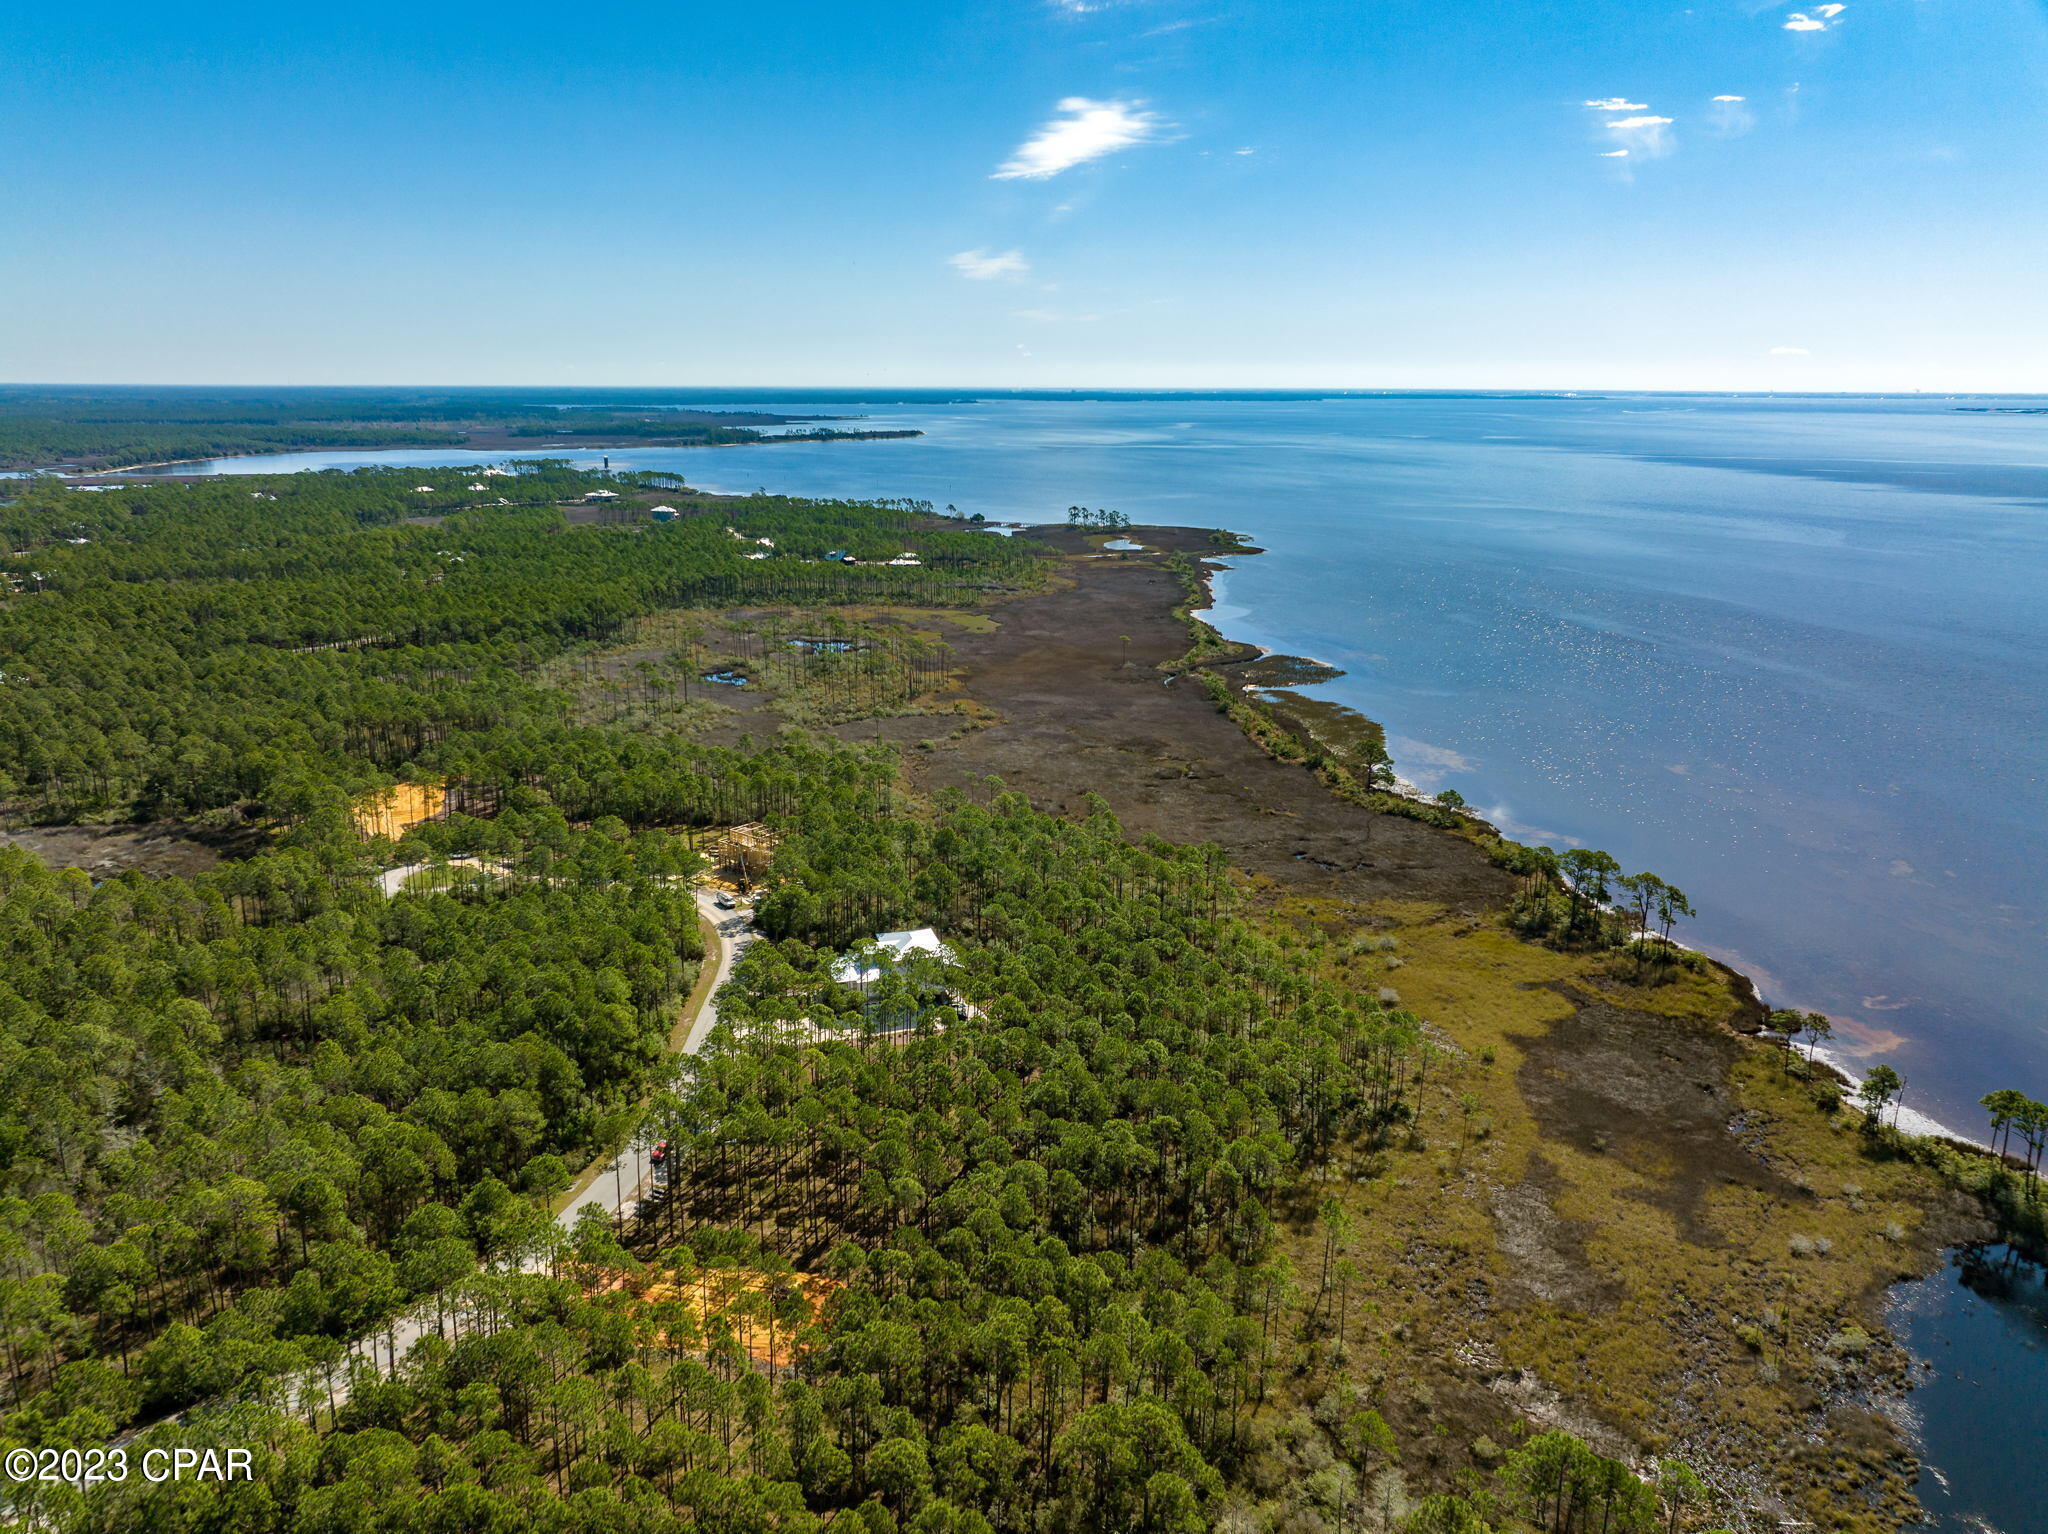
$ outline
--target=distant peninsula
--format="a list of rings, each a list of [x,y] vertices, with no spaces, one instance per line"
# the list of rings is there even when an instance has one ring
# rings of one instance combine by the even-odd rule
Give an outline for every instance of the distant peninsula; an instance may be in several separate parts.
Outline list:
[[[593,449],[895,439],[923,435],[911,429],[868,430],[825,424],[856,418],[692,408],[664,401],[664,390],[638,395],[623,391],[481,391],[341,389],[139,389],[39,386],[0,388],[0,470],[92,473],[279,452],[424,446],[510,452],[556,445]]]

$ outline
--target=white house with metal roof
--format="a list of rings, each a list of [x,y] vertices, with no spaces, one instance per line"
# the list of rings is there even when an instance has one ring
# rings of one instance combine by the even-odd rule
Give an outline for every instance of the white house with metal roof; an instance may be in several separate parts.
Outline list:
[[[955,953],[942,942],[932,927],[883,933],[840,958],[833,967],[833,978],[840,983],[865,989],[881,981],[909,959],[920,956],[946,963],[958,962]]]

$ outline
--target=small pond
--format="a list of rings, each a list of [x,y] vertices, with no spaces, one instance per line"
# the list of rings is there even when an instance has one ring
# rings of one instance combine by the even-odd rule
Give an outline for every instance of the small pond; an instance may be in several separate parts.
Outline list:
[[[1890,1327],[1916,1358],[1916,1385],[1905,1405],[1924,1469],[1915,1491],[1929,1514],[1922,1534],[2039,1534],[2048,1523],[2048,1331],[2048,1289],[2043,1270],[2002,1245],[1956,1248],[1942,1271],[1922,1282],[1901,1286],[1891,1305]]]

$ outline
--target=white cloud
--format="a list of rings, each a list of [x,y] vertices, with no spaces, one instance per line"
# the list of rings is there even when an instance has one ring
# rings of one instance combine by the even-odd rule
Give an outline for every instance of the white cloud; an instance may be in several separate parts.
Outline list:
[[[1794,356],[1803,357],[1811,355],[1810,349],[1801,347],[1780,346],[1769,349],[1768,355],[1775,356]]]
[[[1833,25],[1835,20],[1847,7],[1840,4],[1827,4],[1815,8],[1813,15],[1803,12],[1791,13],[1783,25],[1783,29],[1798,32],[1814,32],[1827,30]]]
[[[1714,132],[1724,137],[1740,136],[1755,127],[1756,117],[1747,106],[1745,97],[1731,94],[1712,96],[1709,111],[1709,125]]]
[[[1078,96],[1063,99],[1058,105],[1059,114],[1023,143],[990,178],[1042,180],[1124,148],[1158,141],[1162,126],[1156,114],[1142,110],[1137,103],[1122,101],[1098,101]]]
[[[1594,111],[1635,114],[1610,118],[1600,125],[1618,147],[1600,153],[1602,158],[1626,158],[1632,156],[1655,158],[1668,154],[1671,146],[1667,130],[1673,122],[1672,118],[1648,113],[1647,104],[1615,96],[1583,101],[1583,106]]]
[[[1604,127],[1619,143],[1620,147],[1644,158],[1656,158],[1667,154],[1671,148],[1668,130],[1673,118],[1655,115],[1637,115],[1608,121]]]
[[[1019,277],[1030,271],[1030,264],[1018,250],[1011,250],[997,253],[978,249],[957,253],[947,258],[949,264],[967,278],[983,281]]]
[[[1237,156],[1250,156],[1255,155],[1257,151],[1254,147],[1242,147],[1232,152]]]
[[[1831,20],[1840,14],[1846,9],[1846,5],[1838,3],[1830,3],[1816,7],[1816,14],[1824,18]]]

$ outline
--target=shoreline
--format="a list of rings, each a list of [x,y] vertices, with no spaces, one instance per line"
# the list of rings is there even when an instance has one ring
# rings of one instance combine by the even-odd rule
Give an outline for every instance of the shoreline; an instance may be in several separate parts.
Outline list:
[[[1995,1155],[1988,1143],[1927,1113],[1900,1104],[1892,1122],[1901,1134],[1944,1142],[1966,1152],[1988,1156]],[[1217,609],[1215,577],[1232,569],[1220,556],[1195,560],[1209,604],[1190,613],[1211,626],[1228,644],[1257,653],[1257,658],[1303,661],[1328,668],[1330,664],[1309,656],[1280,652],[1274,647],[1228,636],[1207,617]],[[1828,1070],[1852,1095],[1865,1079],[1839,1051],[1822,1046],[1814,1051],[1810,1062]],[[1744,983],[1761,1008],[1773,1009],[1756,980],[1729,960],[1703,947],[1674,942],[1672,946],[1698,953]],[[1434,804],[1434,797],[1395,772],[1392,787],[1383,791],[1420,805]],[[1503,839],[1515,841],[1468,804],[1458,813]],[[1326,685],[1331,679],[1290,684],[1288,691],[1301,691]],[[1350,706],[1327,699],[1314,700],[1349,711]],[[1239,690],[1251,696],[1263,690],[1254,684]],[[1232,552],[1245,553],[1262,552],[1248,548]],[[1371,720],[1374,725],[1384,729],[1384,721]]]
[[[1429,1382],[1437,1407],[1389,1425],[1498,1434],[1502,1400],[1523,1421],[1533,1393],[1613,1451],[1693,1455],[1748,1529],[1815,1513],[1849,1489],[1888,1512],[1854,1526],[1868,1534],[1914,1527],[1913,1443],[1871,1408],[1874,1395],[1903,1381],[1910,1355],[1886,1339],[1885,1313],[1903,1278],[1938,1274],[1951,1247],[1992,1231],[1990,1163],[1891,1135],[1866,1140],[1856,1111],[1831,1112],[1834,1091],[1794,1063],[1777,1035],[1757,1036],[1753,978],[1715,960],[1655,984],[1621,955],[1551,948],[1501,921],[1517,883],[1468,816],[1416,816],[1325,771],[1237,679],[1284,676],[1269,650],[1215,630],[1215,569],[1236,564],[1205,529],[1131,529],[1153,554],[1106,560],[1081,528],[1036,523],[1029,533],[1064,558],[1056,588],[1007,605],[993,634],[953,639],[979,725],[913,755],[913,782],[924,793],[1000,781],[1041,809],[1081,816],[1102,800],[1130,836],[1217,843],[1276,932],[1315,929],[1343,941],[1351,984],[1436,1026],[1462,1062],[1428,1131],[1437,1166],[1337,1193],[1370,1237],[1373,1257],[1410,1254],[1369,1280],[1390,1361]],[[1845,1373],[1824,1342],[1851,1325],[1877,1339],[1867,1360]],[[1346,723],[1310,711],[1317,733],[1350,734]],[[1673,1377],[1702,1387],[1671,1397]],[[1477,1104],[1460,1119],[1453,1092]],[[1806,1446],[1831,1444],[1825,1465]]]
[[[1191,618],[1212,628],[1226,644],[1255,654],[1235,660],[1210,662],[1213,667],[1255,665],[1262,661],[1294,662],[1332,673],[1328,677],[1281,684],[1244,683],[1236,691],[1268,707],[1267,700],[1256,698],[1259,693],[1291,692],[1304,693],[1309,688],[1325,685],[1345,673],[1341,669],[1314,656],[1280,651],[1276,647],[1229,637],[1208,618],[1216,609],[1215,576],[1235,568],[1222,562],[1227,554],[1195,559],[1208,606],[1188,609]],[[1433,806],[1436,800],[1428,792],[1390,767],[1389,782],[1377,790],[1420,806]],[[1468,805],[1457,812],[1497,836],[1506,835]],[[1318,698],[1309,700],[1355,715],[1359,712],[1334,700]],[[1246,546],[1229,552],[1244,555],[1263,553],[1263,549]],[[1373,719],[1368,723],[1383,731],[1383,723]]]
[[[1890,1113],[1891,1132],[1907,1140],[1925,1142],[1973,1158],[1980,1158],[2017,1173],[2025,1166],[2009,1152],[2001,1156],[1988,1143],[1916,1109],[1897,1102]],[[1217,605],[1214,577],[1233,568],[1221,553],[1193,560],[1208,605],[1188,608],[1189,618],[1210,628],[1223,642],[1239,650],[1255,652],[1255,657],[1208,663],[1209,668],[1273,659],[1303,661],[1332,670],[1337,669],[1312,657],[1284,654],[1271,646],[1232,638],[1208,620]],[[1819,1045],[1806,1055],[1782,1036],[1760,1028],[1742,1035],[1749,1046],[1777,1048],[1806,1061],[1810,1069],[1828,1074],[1844,1089],[1845,1105],[1860,1113],[1851,1101],[1865,1078],[1853,1069],[1838,1051]],[[1732,989],[1743,990],[1765,1016],[1774,1009],[1753,976],[1708,949],[1664,938],[1676,948],[1699,955],[1729,979]],[[1395,773],[1392,788],[1379,791],[1421,806],[1434,806],[1434,798]],[[1514,841],[1469,805],[1457,812],[1476,826],[1505,841]],[[1271,710],[1256,694],[1274,690],[1248,683],[1236,691],[1270,715]],[[1319,686],[1335,678],[1291,684],[1289,692]],[[1358,712],[1331,700],[1318,699],[1334,708]],[[1250,554],[1265,551],[1248,547],[1231,552]],[[1921,1282],[1929,1275],[1923,1274],[1904,1282]],[[1374,728],[1385,728],[1380,720],[1370,720]]]
[[[1954,1483],[1931,1458],[1920,1393],[1938,1366],[1937,1359],[1915,1347],[1892,1317],[1909,1296],[1929,1295],[1957,1254],[1988,1241],[2004,1243],[2036,1262],[2048,1261],[2023,1230],[2012,1228],[1991,1192],[2002,1175],[2026,1176],[2023,1161],[1959,1132],[1930,1115],[1901,1105],[1875,1117],[1876,1133],[1889,1133],[1904,1155],[1969,1204],[1981,1226],[1973,1231],[1952,1222],[1920,1231],[1914,1257],[1904,1257],[1895,1275],[1877,1284],[1865,1297],[1863,1308],[1904,1363],[1904,1371],[1866,1384],[1866,1400],[1913,1460],[1905,1493],[1921,1511],[1911,1527],[1920,1528],[1938,1514],[1919,1486],[1930,1481],[1947,1494]],[[1744,1052],[1767,1050],[1789,1057],[1780,1068],[1789,1071],[1792,1057],[1804,1062],[1810,1079],[1831,1079],[1843,1090],[1843,1111],[1857,1116],[1858,1124],[1842,1133],[1869,1134],[1871,1117],[1855,1106],[1855,1094],[1863,1082],[1838,1052],[1819,1045],[1803,1053],[1791,1039],[1759,1029],[1738,1038]],[[1312,657],[1284,655],[1271,646],[1233,638],[1211,620],[1219,604],[1214,577],[1234,567],[1217,560],[1198,559],[1194,562],[1207,603],[1187,608],[1191,625],[1202,624],[1227,644],[1268,659],[1312,661]],[[1693,944],[1672,944],[1713,964],[1734,993],[1745,990],[1765,1017],[1770,1011],[1755,977]],[[1990,1173],[1981,1187],[1968,1181],[1972,1162]],[[1256,685],[1232,689],[1260,707]],[[1417,800],[1433,802],[1398,777],[1395,782]],[[1327,679],[1293,684],[1304,689],[1324,685]],[[1482,816],[1466,811],[1473,821],[1487,826]]]

